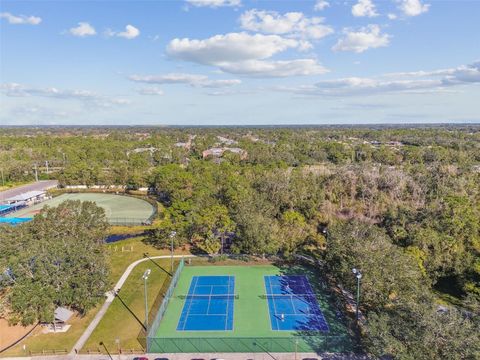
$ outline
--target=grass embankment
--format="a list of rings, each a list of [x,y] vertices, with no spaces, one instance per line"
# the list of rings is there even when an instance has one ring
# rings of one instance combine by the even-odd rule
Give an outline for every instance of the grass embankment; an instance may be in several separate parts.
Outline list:
[[[133,270],[116,299],[112,303],[101,321],[90,337],[81,352],[105,350],[98,345],[102,341],[110,352],[117,352],[119,347],[124,350],[133,350],[142,351],[145,345],[138,338],[142,331],[142,325],[145,320],[144,285],[142,276],[146,269],[151,269],[151,273],[147,281],[147,294],[149,311],[154,306],[155,300],[161,291],[162,287],[170,282],[170,277],[167,273],[170,267],[170,259],[154,260],[157,265],[149,261],[140,264]]]
[[[26,339],[0,356],[21,356],[30,353],[28,352],[39,353],[43,351],[60,350],[65,349],[70,351],[73,346],[103,304],[99,304],[97,307],[91,310],[83,317],[76,317],[68,322],[72,325],[68,331],[64,333],[55,333],[42,334],[43,327],[39,327]],[[110,278],[113,286],[123,273],[129,264],[137,260],[142,258],[144,253],[148,252],[151,256],[168,254],[168,251],[155,249],[154,247],[143,243],[141,237],[138,237],[106,245],[108,249],[111,269]],[[141,278],[141,273],[139,277],[137,272],[141,272],[146,268],[147,264],[146,262],[132,273],[125,285],[130,284],[131,280]],[[154,276],[158,268],[154,270],[154,264],[151,263],[147,266],[152,269],[152,275],[151,279],[158,279],[158,281],[163,282],[162,278],[158,276]],[[150,282],[151,292],[154,299],[156,286],[154,281]],[[122,293],[125,302],[129,298],[127,286]],[[113,325],[117,328],[121,328],[121,323]],[[120,318],[129,316],[122,312]],[[143,291],[143,285],[135,291]],[[143,304],[143,296],[138,297]],[[22,350],[25,343],[26,351]],[[135,282],[130,285],[136,287]],[[122,245],[124,250],[122,253]],[[121,309],[116,307],[113,309]]]

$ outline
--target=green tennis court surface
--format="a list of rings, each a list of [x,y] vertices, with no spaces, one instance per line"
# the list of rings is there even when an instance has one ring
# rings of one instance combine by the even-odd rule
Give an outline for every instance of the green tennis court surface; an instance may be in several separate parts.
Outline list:
[[[9,214],[9,217],[15,217],[19,218],[26,217],[32,217],[42,209],[46,205],[54,207],[67,200],[92,201],[104,209],[108,220],[112,224],[117,224],[121,225],[126,224],[140,224],[148,219],[152,215],[153,211],[152,205],[145,201],[134,197],[99,193],[72,193],[70,194],[63,194],[59,196],[35,205]]]
[[[323,296],[320,289],[316,288],[314,274],[302,267],[294,268],[288,268],[288,274],[280,268],[273,266],[188,266],[184,267],[165,313],[157,329],[152,332],[156,335],[148,339],[149,347],[149,352],[169,353],[174,352],[262,352],[266,351],[277,352],[304,352],[345,351],[350,349],[352,343],[345,326],[337,317],[329,302],[328,295]],[[329,331],[304,330],[280,331],[272,329],[268,300],[265,296],[264,276],[295,275],[306,275],[312,285],[315,296],[329,326]],[[235,281],[234,293],[239,295],[230,302],[234,306],[233,317],[233,326],[221,327],[226,330],[212,330],[208,323],[203,325],[197,322],[190,328],[196,330],[190,331],[184,326],[186,313],[192,292],[192,286],[199,277],[234,277]]]

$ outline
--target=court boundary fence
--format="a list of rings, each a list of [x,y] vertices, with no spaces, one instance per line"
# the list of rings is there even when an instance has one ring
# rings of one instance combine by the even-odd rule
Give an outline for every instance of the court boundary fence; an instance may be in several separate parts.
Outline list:
[[[147,343],[146,341],[147,348],[147,352],[149,352],[150,347],[152,339],[155,339],[155,334],[165,313],[170,300],[173,296],[173,294],[179,279],[182,271],[185,265],[184,258],[182,258],[179,263],[178,267],[173,275],[169,286],[165,294],[162,302],[153,321],[148,330],[147,335]]]
[[[353,350],[352,345],[348,337],[344,335],[312,334],[299,332],[298,334],[290,336],[268,337],[199,337],[191,338],[181,337],[172,338],[174,337],[148,338],[149,347],[147,352],[154,353],[240,353],[263,353],[267,352],[276,353],[309,353],[314,352],[318,353],[331,352],[349,352]]]

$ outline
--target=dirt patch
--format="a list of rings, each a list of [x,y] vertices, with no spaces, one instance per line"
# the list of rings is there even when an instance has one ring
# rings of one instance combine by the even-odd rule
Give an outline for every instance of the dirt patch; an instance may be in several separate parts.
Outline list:
[[[4,319],[0,319],[0,350],[4,348],[13,343],[29,332],[34,326],[34,325],[29,326],[25,327],[19,325],[15,326],[9,326],[8,322]]]

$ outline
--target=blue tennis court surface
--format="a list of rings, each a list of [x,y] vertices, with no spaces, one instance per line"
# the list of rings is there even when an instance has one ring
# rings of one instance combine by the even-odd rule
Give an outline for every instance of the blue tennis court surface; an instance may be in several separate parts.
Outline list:
[[[288,276],[264,276],[265,284],[272,330],[281,330],[322,331],[329,331],[328,325],[319,307],[316,297],[308,280],[304,275],[292,275]]]
[[[233,330],[234,299],[235,281],[234,276],[193,276],[191,282],[190,286],[177,327],[177,331],[220,331]]]
[[[34,218],[0,218],[0,223],[4,223],[12,225],[15,225],[30,221]]]

